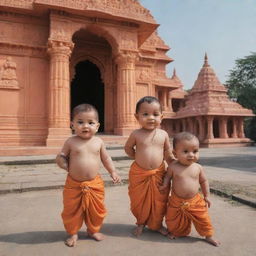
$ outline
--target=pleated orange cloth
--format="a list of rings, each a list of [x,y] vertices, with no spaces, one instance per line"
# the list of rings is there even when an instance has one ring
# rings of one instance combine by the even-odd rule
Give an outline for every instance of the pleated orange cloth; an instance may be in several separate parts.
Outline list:
[[[162,194],[158,191],[158,186],[162,184],[164,173],[165,175],[165,167],[164,162],[158,169],[146,170],[138,166],[136,162],[133,162],[130,169],[129,176],[129,188],[128,186],[130,201],[130,207],[133,214],[137,220],[137,225],[146,225],[153,230],[157,230],[161,228],[167,205],[168,195],[168,191]]]
[[[198,192],[193,198],[189,199],[183,199],[179,197],[172,192],[169,198],[167,211],[166,216],[166,224],[169,232],[170,232],[175,236],[179,237],[180,236],[187,236],[191,231],[192,221],[198,233],[202,236],[213,236],[213,228],[211,224],[210,219],[206,205],[206,203],[203,198]]]
[[[81,227],[84,221],[87,227],[87,231],[92,234],[98,232],[102,226],[103,220],[106,215],[106,210],[104,204],[104,183],[99,174],[93,180],[81,182],[72,179],[70,175],[68,175],[66,181],[63,192],[63,200],[64,208],[62,214],[63,223],[66,230],[70,235],[76,234]]]

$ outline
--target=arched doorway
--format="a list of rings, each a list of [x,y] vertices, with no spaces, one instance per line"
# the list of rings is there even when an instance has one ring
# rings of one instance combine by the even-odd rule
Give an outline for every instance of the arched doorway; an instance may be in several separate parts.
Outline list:
[[[104,132],[104,85],[102,81],[99,68],[94,64],[87,60],[86,61],[82,61],[78,63],[75,67],[75,74],[74,78],[71,83],[71,110],[76,106],[83,103],[87,103],[91,104],[95,106],[99,113],[99,120],[100,124],[99,132]]]

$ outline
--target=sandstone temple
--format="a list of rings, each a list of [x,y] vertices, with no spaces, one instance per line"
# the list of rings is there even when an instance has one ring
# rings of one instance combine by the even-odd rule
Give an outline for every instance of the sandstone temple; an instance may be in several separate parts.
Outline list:
[[[166,65],[173,61],[167,54],[169,48],[157,33],[158,24],[147,9],[135,0],[0,0],[0,143],[2,150],[0,154],[10,154],[19,148],[25,147],[28,154],[51,152],[42,148],[59,147],[67,137],[71,135],[70,124],[70,111],[74,106],[85,102],[93,104],[99,110],[101,127],[100,132],[106,135],[126,136],[137,127],[134,115],[136,101],[143,96],[150,95],[159,97],[164,113],[163,127],[171,136],[177,132],[187,130],[196,134],[203,146],[234,145],[246,145],[251,141],[244,136],[243,125],[244,118],[253,115],[251,110],[245,109],[228,98],[225,87],[221,84],[209,64],[206,56],[203,66],[191,91],[188,93],[183,90],[183,86],[175,71],[171,78],[166,75]],[[38,147],[42,151],[35,151]]]

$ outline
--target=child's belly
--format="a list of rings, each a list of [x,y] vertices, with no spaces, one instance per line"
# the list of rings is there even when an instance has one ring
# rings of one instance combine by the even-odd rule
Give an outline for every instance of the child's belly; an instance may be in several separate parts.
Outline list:
[[[91,180],[95,178],[99,172],[100,168],[100,164],[99,161],[93,158],[87,159],[89,158],[81,158],[83,159],[77,158],[79,159],[72,159],[72,161],[70,163],[69,169],[69,173],[73,179],[80,181]]]
[[[182,198],[187,199],[193,198],[198,192],[199,190],[199,183],[197,182],[185,181],[181,181],[183,182],[173,182],[172,190],[173,190],[176,195]]]
[[[135,158],[136,163],[141,167],[149,170],[158,168],[162,163],[163,161],[163,150],[159,150],[151,149],[148,148],[148,149],[136,151]]]

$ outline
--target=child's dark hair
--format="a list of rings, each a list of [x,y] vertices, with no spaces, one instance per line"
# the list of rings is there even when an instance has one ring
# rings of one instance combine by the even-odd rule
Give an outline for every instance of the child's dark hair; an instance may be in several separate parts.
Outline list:
[[[96,116],[97,121],[99,121],[98,112],[97,110],[93,105],[89,104],[80,104],[73,108],[71,116],[72,121],[76,115],[82,112],[87,112],[94,111]]]
[[[190,140],[194,139],[198,140],[198,138],[193,134],[189,132],[181,132],[176,134],[175,134],[173,138],[173,149],[175,149],[177,144],[181,141],[184,140],[190,141]]]
[[[136,111],[135,109],[136,115],[139,111],[140,107],[142,103],[147,102],[149,104],[153,103],[151,102],[156,102],[160,105],[160,109],[162,113],[161,105],[159,101],[156,97],[150,96],[146,96],[142,98],[137,102],[136,107]]]

